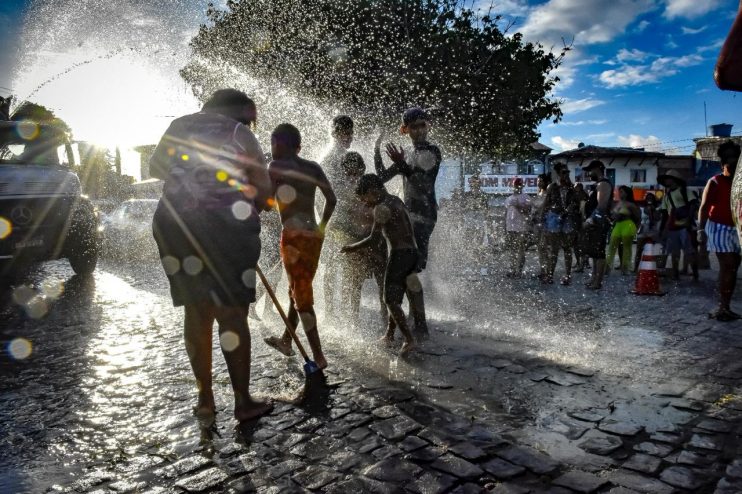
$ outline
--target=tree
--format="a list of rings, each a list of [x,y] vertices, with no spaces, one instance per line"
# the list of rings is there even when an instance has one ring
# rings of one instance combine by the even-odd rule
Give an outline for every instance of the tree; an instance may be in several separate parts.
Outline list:
[[[297,95],[346,111],[362,121],[398,125],[402,110],[411,106],[430,108],[442,132],[438,136],[449,149],[493,155],[528,153],[528,144],[538,140],[537,125],[545,119],[560,120],[559,102],[549,96],[558,78],[550,75],[559,65],[563,56],[545,52],[541,46],[523,42],[520,32],[509,36],[499,28],[500,16],[481,15],[455,0],[229,0],[225,12],[210,6],[208,13],[209,24],[202,27],[191,43],[195,56],[180,73],[201,98],[218,88],[235,83],[228,72],[248,74],[269,87],[288,88]]]

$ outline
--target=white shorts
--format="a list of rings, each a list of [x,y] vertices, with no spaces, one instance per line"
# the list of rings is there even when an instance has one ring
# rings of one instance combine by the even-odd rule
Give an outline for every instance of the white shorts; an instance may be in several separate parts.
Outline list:
[[[721,224],[708,220],[705,227],[705,231],[707,236],[707,249],[709,252],[724,253],[735,253],[740,254],[740,246],[738,234],[735,227]]]

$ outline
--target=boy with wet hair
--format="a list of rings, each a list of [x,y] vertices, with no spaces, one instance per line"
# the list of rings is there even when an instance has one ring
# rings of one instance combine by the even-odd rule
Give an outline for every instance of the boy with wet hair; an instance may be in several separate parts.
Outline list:
[[[333,226],[342,245],[359,241],[367,237],[371,232],[373,224],[373,209],[361,202],[355,192],[360,179],[365,174],[366,166],[360,153],[350,151],[341,159],[341,167],[344,173],[343,185],[337,189],[338,204],[333,221]],[[383,283],[387,252],[383,237],[379,235],[377,241],[367,247],[352,253],[341,261],[343,268],[342,272],[343,302],[350,315],[351,322],[355,327],[358,323],[362,288],[364,280],[374,278],[377,284],[382,320],[386,323],[388,316],[384,300]]]
[[[320,163],[331,185],[336,192],[342,187],[347,187],[344,181],[345,176],[340,163],[353,142],[354,132],[354,123],[351,117],[347,115],[338,115],[333,118],[331,125],[331,136],[333,140],[332,148]],[[325,242],[325,253],[322,260],[324,266],[323,287],[325,306],[325,315],[331,319],[335,317],[335,296],[338,276],[341,272],[342,267],[336,254],[341,245],[334,222],[329,225]]]
[[[328,366],[321,348],[314,305],[312,282],[318,266],[325,230],[336,205],[336,197],[324,172],[317,163],[300,158],[301,138],[299,130],[291,124],[284,123],[276,127],[271,136],[272,153],[273,159],[268,168],[274,197],[281,219],[282,227],[280,250],[288,280],[291,305],[288,316],[293,328],[301,321],[315,361],[321,370]],[[290,334],[287,329],[281,338],[274,337],[266,338],[264,342],[286,355],[292,355]],[[326,199],[320,223],[315,222],[315,195],[318,188]]]
[[[415,107],[404,112],[401,133],[409,136],[413,147],[409,153],[391,143],[386,146],[387,156],[394,162],[389,168],[384,167],[380,151],[380,140],[375,147],[375,166],[377,174],[384,184],[397,175],[402,175],[404,188],[404,202],[408,209],[413,226],[416,243],[420,254],[417,272],[421,272],[426,268],[429,250],[429,241],[436,224],[438,207],[435,190],[435,184],[440,167],[442,156],[439,148],[427,140],[431,125],[429,114],[421,108]],[[416,289],[407,292],[415,322],[415,330],[419,337],[425,338],[428,334],[421,284],[416,274],[411,283]]]
[[[384,298],[389,314],[387,332],[381,340],[390,345],[394,340],[395,328],[399,328],[405,339],[400,351],[400,355],[406,355],[414,348],[415,344],[408,327],[401,304],[410,283],[410,278],[415,275],[419,262],[419,256],[412,222],[407,208],[399,198],[388,193],[381,179],[375,174],[365,174],[360,180],[355,192],[364,204],[373,209],[374,222],[370,234],[363,240],[343,247],[341,251],[345,253],[354,252],[374,244],[380,232],[386,240],[389,251],[384,280]]]

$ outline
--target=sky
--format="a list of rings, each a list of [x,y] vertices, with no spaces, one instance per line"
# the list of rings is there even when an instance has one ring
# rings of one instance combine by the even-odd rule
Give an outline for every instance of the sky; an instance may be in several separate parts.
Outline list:
[[[504,15],[503,27],[512,22],[509,33],[522,32],[525,39],[558,50],[566,43],[572,46],[557,74],[561,77],[553,96],[562,100],[563,119],[560,123],[544,122],[539,128],[542,142],[558,151],[575,148],[580,143],[608,146],[644,147],[650,150],[678,154],[692,154],[693,138],[705,135],[704,102],[707,108],[708,123],[732,123],[736,132],[742,133],[742,95],[718,90],[712,80],[714,62],[736,12],[737,0],[495,0],[492,12]],[[177,73],[188,59],[187,43],[203,21],[207,0],[0,0],[0,96],[11,93],[48,105],[72,125],[76,138],[127,145],[156,142],[173,116],[196,110],[198,104]],[[483,8],[490,5],[490,0],[475,0]]]

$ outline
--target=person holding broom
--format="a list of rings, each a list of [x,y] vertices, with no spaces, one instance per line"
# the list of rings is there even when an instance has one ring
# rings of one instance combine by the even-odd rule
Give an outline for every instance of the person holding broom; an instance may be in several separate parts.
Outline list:
[[[272,133],[271,140],[273,161],[269,164],[269,173],[272,185],[273,196],[281,217],[282,229],[280,244],[281,257],[287,274],[291,304],[288,315],[289,323],[295,329],[301,319],[316,365],[323,370],[328,364],[322,351],[314,305],[312,284],[318,265],[323,243],[325,229],[333,213],[337,201],[331,185],[321,167],[316,163],[299,157],[301,146],[301,134],[295,126],[285,123],[277,126]],[[291,334],[287,328],[281,338],[270,337],[263,340],[270,346],[288,356],[293,355]],[[326,199],[320,223],[315,222],[315,193],[318,188]]]

